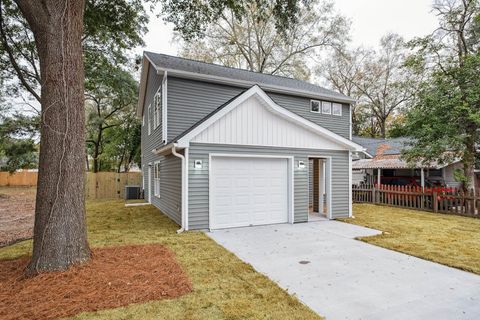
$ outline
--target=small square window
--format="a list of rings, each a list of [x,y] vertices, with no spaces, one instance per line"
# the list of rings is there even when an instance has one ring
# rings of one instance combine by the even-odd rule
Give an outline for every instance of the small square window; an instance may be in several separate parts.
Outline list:
[[[310,101],[311,107],[311,112],[314,112],[319,113],[320,111],[320,102],[318,101],[312,100]]]
[[[330,102],[322,101],[322,114],[331,114],[332,112],[332,103]]]
[[[332,108],[332,114],[336,116],[342,116],[342,105],[337,103],[333,103]]]

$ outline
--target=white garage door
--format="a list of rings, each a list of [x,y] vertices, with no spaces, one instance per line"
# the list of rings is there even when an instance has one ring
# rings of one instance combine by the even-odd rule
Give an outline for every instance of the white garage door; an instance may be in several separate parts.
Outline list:
[[[279,223],[288,222],[288,160],[277,158],[252,158],[212,157],[210,194],[211,198],[211,217],[210,228],[215,229]]]

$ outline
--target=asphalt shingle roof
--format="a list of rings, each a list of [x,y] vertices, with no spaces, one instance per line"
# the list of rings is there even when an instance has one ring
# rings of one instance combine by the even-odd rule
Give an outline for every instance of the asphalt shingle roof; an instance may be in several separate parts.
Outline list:
[[[390,139],[374,138],[370,138],[357,136],[353,136],[352,141],[362,146],[367,149],[366,152],[372,156],[376,156],[379,152],[384,155],[396,155],[401,154],[402,149],[409,147],[407,144],[410,140],[407,138],[394,138]]]
[[[150,52],[143,52],[148,58],[157,68],[164,69],[175,70],[194,73],[211,76],[227,78],[249,82],[253,84],[264,85],[268,85],[306,92],[316,95],[324,96],[327,100],[330,96],[332,100],[338,99],[344,101],[352,100],[350,97],[305,81],[302,81],[286,77],[270,75],[236,68],[227,67],[215,64],[202,62],[178,57]]]

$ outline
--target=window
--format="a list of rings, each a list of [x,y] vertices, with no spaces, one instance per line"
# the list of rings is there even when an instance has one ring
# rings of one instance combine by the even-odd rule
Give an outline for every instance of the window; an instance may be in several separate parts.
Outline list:
[[[311,112],[319,113],[320,111],[320,101],[311,100],[310,103],[311,108]]]
[[[332,108],[332,114],[336,116],[342,116],[342,104],[337,103],[333,103]]]
[[[148,109],[147,115],[148,129],[148,133],[150,136],[151,132],[152,127],[151,129],[152,114],[151,105],[149,105],[147,111]]]
[[[332,112],[332,103],[330,102],[322,101],[322,114],[331,114]]]
[[[155,162],[154,165],[154,176],[153,180],[154,188],[154,194],[156,197],[160,197],[160,162]]]
[[[161,87],[160,87],[154,97],[154,100],[153,105],[154,103],[153,112],[153,120],[154,124],[153,128],[155,129],[160,125],[162,112],[161,110],[162,108],[162,91]]]

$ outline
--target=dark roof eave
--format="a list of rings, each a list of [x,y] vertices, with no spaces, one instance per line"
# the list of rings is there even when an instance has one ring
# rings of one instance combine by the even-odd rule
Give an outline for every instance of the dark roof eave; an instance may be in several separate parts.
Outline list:
[[[276,80],[279,76],[268,75],[245,70],[225,67],[219,65],[211,64],[170,56],[158,54],[150,52],[144,52],[144,57],[150,61],[159,74],[166,72],[170,75],[185,78],[195,79],[221,83],[226,83],[239,86],[250,87],[256,84],[269,91],[312,98],[323,99],[348,104],[352,104],[357,103],[355,99],[333,91],[325,89],[307,82],[297,80],[289,78],[281,77],[283,81],[298,83],[302,83],[326,92],[318,92],[296,88],[286,85],[282,85],[267,83],[257,80],[245,80],[235,76],[228,77],[198,72],[184,70],[162,66],[155,62],[155,56],[167,57],[171,59],[178,59],[188,61],[193,64],[197,64],[204,67],[219,68],[225,68],[237,72],[243,76],[247,73],[256,77],[271,77]]]

